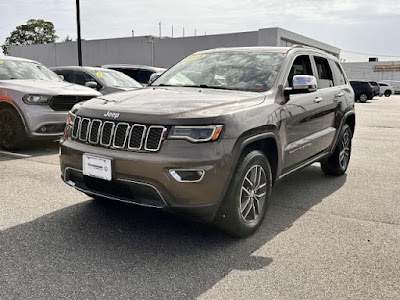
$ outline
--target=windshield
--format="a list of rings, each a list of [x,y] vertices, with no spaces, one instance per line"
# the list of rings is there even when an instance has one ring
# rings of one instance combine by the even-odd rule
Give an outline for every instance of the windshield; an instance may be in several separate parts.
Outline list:
[[[25,61],[9,60],[0,60],[0,80],[23,79],[45,80],[60,81],[62,80],[53,72],[44,66],[38,63],[34,62]]]
[[[270,89],[274,82],[285,54],[281,53],[265,53],[218,52],[214,53],[194,54],[184,59],[167,71],[158,79],[151,86],[187,86],[236,90],[264,92]]]
[[[98,69],[92,69],[91,71],[95,77],[102,81],[105,86],[115,87],[128,88],[138,88],[142,87],[142,85],[130,77],[120,72],[110,70]]]

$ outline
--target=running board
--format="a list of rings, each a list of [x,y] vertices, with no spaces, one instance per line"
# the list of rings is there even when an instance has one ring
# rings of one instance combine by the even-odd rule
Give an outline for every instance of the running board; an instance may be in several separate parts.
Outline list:
[[[298,170],[308,166],[315,162],[319,161],[320,160],[326,156],[329,155],[329,152],[325,152],[321,154],[308,160],[297,167],[279,176],[278,179],[280,179]]]

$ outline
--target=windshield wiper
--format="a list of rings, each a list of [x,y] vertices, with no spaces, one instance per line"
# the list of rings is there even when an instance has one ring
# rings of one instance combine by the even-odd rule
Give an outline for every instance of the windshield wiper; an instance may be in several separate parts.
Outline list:
[[[216,89],[231,90],[235,90],[235,89],[222,86],[210,86],[205,84],[202,84],[198,85],[181,85],[184,87],[188,87],[203,88]]]

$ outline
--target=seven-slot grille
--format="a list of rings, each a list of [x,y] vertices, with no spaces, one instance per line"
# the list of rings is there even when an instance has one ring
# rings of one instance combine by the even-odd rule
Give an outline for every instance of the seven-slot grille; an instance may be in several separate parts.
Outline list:
[[[107,121],[76,116],[73,126],[71,135],[73,139],[77,141],[90,143],[90,144],[119,149],[154,151],[158,151],[166,134],[167,128],[163,126],[154,125],[148,126],[140,124],[134,124],[123,122],[119,122]]]

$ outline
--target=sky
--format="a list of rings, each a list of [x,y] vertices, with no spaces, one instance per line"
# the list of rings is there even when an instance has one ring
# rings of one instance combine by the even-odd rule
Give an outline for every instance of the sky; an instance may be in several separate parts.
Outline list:
[[[400,60],[400,0],[375,0],[373,6],[370,1],[353,0],[349,1],[331,0],[206,0],[199,1],[181,0],[81,0],[81,32],[84,40],[131,36],[133,29],[135,36],[158,35],[159,31],[158,23],[161,22],[162,36],[170,36],[174,24],[174,36],[182,36],[184,26],[186,36],[194,35],[195,29],[197,35],[251,31],[269,27],[281,27],[337,47],[343,50],[342,56],[346,61],[363,60],[370,56],[379,56],[381,60]],[[5,39],[15,27],[26,22],[29,18],[40,18],[53,22],[60,41],[68,35],[76,39],[75,0],[1,0],[0,5],[2,16],[0,26],[0,44],[3,44]]]

